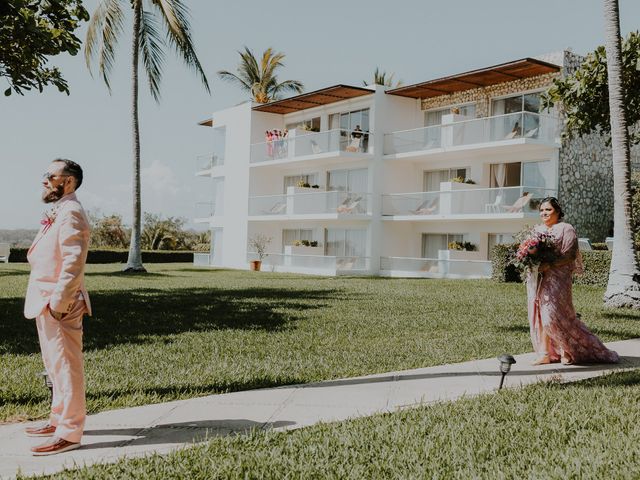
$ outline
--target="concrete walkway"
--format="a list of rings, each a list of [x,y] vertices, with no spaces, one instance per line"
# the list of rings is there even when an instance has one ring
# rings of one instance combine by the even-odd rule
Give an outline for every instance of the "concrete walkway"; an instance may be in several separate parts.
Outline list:
[[[154,453],[164,453],[213,436],[245,432],[253,428],[270,429],[289,429],[374,414],[441,400],[453,400],[465,395],[475,395],[496,390],[500,379],[497,359],[488,359],[412,370],[293,386],[247,391],[104,412],[88,417],[82,449],[47,457],[32,457],[29,452],[29,447],[44,440],[36,438],[27,438],[23,433],[26,423],[0,426],[0,478],[10,478],[18,474],[53,473],[75,465],[114,462],[124,457],[131,457]],[[621,355],[622,361],[617,365],[573,366],[551,365],[532,367],[533,354],[519,355],[505,382],[505,387],[514,387],[551,379],[569,382],[594,377],[614,370],[640,368],[640,338],[607,344]]]

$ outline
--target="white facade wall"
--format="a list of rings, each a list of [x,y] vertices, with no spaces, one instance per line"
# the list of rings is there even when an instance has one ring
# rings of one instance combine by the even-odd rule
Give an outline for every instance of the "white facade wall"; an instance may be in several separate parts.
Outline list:
[[[469,168],[469,177],[477,182],[467,189],[490,188],[490,164],[549,160],[551,171],[556,172],[550,186],[557,189],[558,146],[528,140],[488,142],[478,145],[398,155],[385,155],[385,134],[406,130],[419,129],[424,126],[424,109],[420,100],[385,94],[385,87],[377,86],[368,95],[290,114],[282,115],[253,111],[249,102],[213,114],[214,127],[226,126],[225,165],[214,169],[212,175],[224,183],[218,194],[223,196],[224,211],[208,220],[213,233],[211,265],[242,269],[248,268],[248,240],[259,232],[273,239],[267,249],[273,259],[281,257],[284,250],[283,229],[313,230],[315,239],[323,246],[325,229],[363,229],[367,231],[365,253],[368,260],[366,271],[359,273],[380,274],[381,257],[402,257],[418,259],[422,256],[422,235],[426,233],[437,234],[464,234],[466,240],[478,246],[473,258],[488,260],[489,234],[515,233],[525,225],[535,223],[537,218],[525,214],[443,217],[435,218],[385,215],[382,195],[424,192],[424,171],[457,168]],[[251,163],[251,145],[265,143],[265,130],[284,129],[288,125],[320,116],[321,133],[329,130],[331,114],[359,110],[370,109],[369,153],[329,153],[323,152],[300,159],[288,159]],[[319,214],[300,215],[290,211],[291,202],[296,200],[285,197],[284,180],[286,176],[314,174],[320,188],[309,192],[317,196],[319,202],[324,201],[321,192],[326,191],[328,174],[330,170],[367,168],[368,198],[367,211],[356,215],[339,215],[333,209]],[[251,198],[273,195],[273,200],[265,198],[263,210],[249,214]],[[293,271],[336,274],[338,269],[305,267]],[[287,208],[275,215],[269,215],[269,205],[281,203],[286,198]],[[294,131],[291,138],[306,132]],[[258,151],[267,145],[257,145]],[[343,261],[337,258],[336,265]]]

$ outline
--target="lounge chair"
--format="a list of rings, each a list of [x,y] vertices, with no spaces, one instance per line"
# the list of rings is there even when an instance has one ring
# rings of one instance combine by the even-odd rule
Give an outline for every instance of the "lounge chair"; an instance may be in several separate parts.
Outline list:
[[[362,199],[361,195],[354,197],[348,197],[336,209],[338,213],[351,213],[358,206]]]
[[[311,140],[310,145],[311,145],[311,149],[313,154],[318,154],[322,153],[322,151],[320,147],[316,141],[315,140]]]
[[[515,213],[522,212],[527,204],[529,203],[532,198],[532,194],[527,192],[523,192],[523,196],[522,196],[516,200],[513,205],[507,206],[503,205],[502,208],[508,213]]]
[[[273,215],[282,214],[285,212],[286,208],[286,202],[276,202],[278,203],[274,204],[272,208],[268,210],[262,210],[262,213],[266,215]]]
[[[432,214],[437,211],[438,207],[438,197],[428,200],[423,201],[415,210],[409,210],[410,213],[416,215],[427,215]]]
[[[342,257],[344,258],[340,258],[336,259],[336,269],[339,270],[352,270],[356,262],[357,258],[358,257]]]
[[[356,152],[360,151],[362,140],[362,138],[353,138],[350,143],[346,148],[345,150],[348,152]]]
[[[501,194],[497,194],[499,195],[496,195],[495,201],[492,203],[485,204],[485,213],[500,213],[500,207],[502,206],[502,202],[503,198]]]

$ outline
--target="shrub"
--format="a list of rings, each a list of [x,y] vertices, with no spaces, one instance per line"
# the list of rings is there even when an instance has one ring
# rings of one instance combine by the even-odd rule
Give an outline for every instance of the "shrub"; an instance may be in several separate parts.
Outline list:
[[[611,251],[599,251],[583,251],[581,252],[584,264],[584,274],[574,277],[574,284],[591,285],[606,286],[608,281],[608,277],[611,259]]]
[[[608,249],[608,247],[606,243],[602,243],[594,242],[596,243],[591,243],[593,250],[600,251],[607,251]]]
[[[491,252],[492,272],[492,279],[499,282],[520,282],[521,280],[520,274],[514,265],[510,264],[510,260],[516,252],[518,247],[517,242],[512,244],[503,244],[494,246]]]
[[[453,250],[474,251],[478,250],[477,249],[476,245],[470,242],[463,242],[453,241],[448,243],[448,249]]]
[[[142,263],[191,263],[193,260],[193,253],[189,251],[142,251]],[[126,263],[128,256],[128,250],[124,249],[90,249],[87,258],[87,263],[95,264],[106,263]],[[11,248],[9,261],[13,263],[26,263],[28,248]]]
[[[611,256],[611,251],[606,251],[597,250],[593,251],[581,251],[584,264],[584,274],[575,276],[574,280],[574,284],[605,286],[607,285]],[[500,282],[518,282],[522,281],[519,271],[509,262],[518,247],[518,243],[513,244],[508,244],[498,245],[493,248],[491,253],[492,269],[492,280]]]

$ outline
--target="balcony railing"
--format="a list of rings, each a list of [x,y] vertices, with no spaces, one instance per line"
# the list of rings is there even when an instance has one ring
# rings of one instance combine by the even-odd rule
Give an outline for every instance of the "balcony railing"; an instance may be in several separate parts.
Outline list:
[[[536,213],[541,199],[556,195],[556,190],[526,186],[491,188],[479,188],[460,190],[395,194],[383,194],[383,215],[392,216],[430,216],[496,214]]]
[[[193,262],[194,266],[210,266],[210,254],[208,253],[194,253],[194,260]]]
[[[204,172],[208,171],[215,167],[224,165],[224,158],[212,153],[207,154],[199,155],[196,158],[196,168],[197,173]]]
[[[344,130],[331,130],[327,131],[294,136],[251,145],[250,163],[257,163],[276,160],[291,160],[301,157],[312,155],[320,155],[330,153],[347,152],[356,153],[361,152],[368,153],[372,142],[370,138],[373,133],[367,132]]]
[[[216,207],[216,204],[211,202],[199,202],[195,204],[195,219],[207,219],[216,215],[220,215],[221,214]]]
[[[350,215],[363,215],[370,214],[370,193],[363,193],[338,191],[303,193],[261,196],[254,196],[249,198],[249,216],[289,215],[318,215],[327,214]]]
[[[394,132],[384,136],[384,154],[396,154],[425,151],[442,148],[454,147],[523,138],[536,140],[547,143],[555,143],[559,132],[559,126],[557,118],[532,112],[520,112],[508,114],[481,118],[409,130]]]
[[[472,278],[487,278],[491,277],[492,269],[491,261],[474,260],[444,260],[429,258],[387,257],[381,257],[381,270],[403,276],[445,277]]]
[[[370,258],[361,256],[333,256],[311,255],[287,255],[275,253],[271,253],[262,259],[263,269],[284,270],[289,269],[293,270],[308,271],[308,273],[327,273],[368,271],[370,267]],[[253,252],[248,252],[247,256],[249,261],[258,259],[257,253]]]

